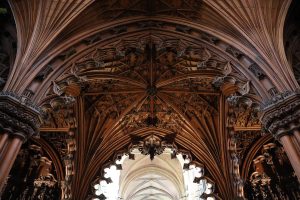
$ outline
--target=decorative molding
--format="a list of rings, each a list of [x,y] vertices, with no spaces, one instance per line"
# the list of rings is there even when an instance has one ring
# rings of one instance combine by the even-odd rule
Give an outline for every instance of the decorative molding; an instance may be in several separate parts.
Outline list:
[[[42,126],[39,130],[41,131],[39,132],[69,132],[70,131],[70,127],[56,128],[47,128]]]
[[[258,199],[299,199],[300,195],[299,187],[300,185],[293,169],[285,152],[283,148],[280,144],[271,142],[273,143],[265,143],[259,147],[255,153],[250,161],[252,161],[252,169],[248,171],[248,173],[245,182],[246,188],[245,186],[246,197],[251,200]],[[286,187],[282,187],[283,184]]]
[[[210,45],[207,45],[205,38],[201,38],[201,43],[196,44],[184,39],[174,39],[168,36],[161,36],[155,32],[149,35],[142,32],[137,35],[131,36],[102,45],[97,41],[83,57],[80,52],[74,56],[69,67],[69,74],[65,74],[58,78],[53,84],[48,96],[56,96],[59,100],[56,105],[65,104],[61,97],[68,91],[72,91],[73,85],[81,88],[79,99],[83,99],[85,109],[81,115],[85,117],[86,123],[84,130],[90,134],[94,141],[85,141],[93,145],[88,149],[100,156],[90,158],[96,161],[93,168],[86,167],[93,170],[93,174],[99,173],[95,170],[102,166],[107,158],[113,154],[112,149],[101,146],[117,135],[123,140],[116,143],[118,139],[112,142],[115,149],[128,144],[128,138],[134,131],[139,131],[139,135],[154,133],[163,138],[162,129],[178,134],[182,138],[184,133],[185,140],[181,139],[186,147],[195,152],[202,148],[204,152],[212,151],[213,159],[209,159],[209,171],[214,171],[213,179],[221,179],[222,174],[227,173],[225,182],[231,182],[226,168],[222,168],[215,163],[219,163],[221,151],[217,152],[211,149],[220,145],[214,138],[219,138],[219,132],[214,120],[218,118],[220,96],[223,90],[229,93],[234,90],[234,94],[247,96],[250,91],[250,83],[246,81],[243,75],[237,75],[236,65],[228,61],[229,55],[223,57],[215,53]],[[220,88],[213,85],[214,78],[223,74],[226,84],[220,84]],[[195,142],[195,146],[188,147],[191,137],[199,137]],[[221,191],[226,191],[226,183],[219,186]],[[97,128],[96,124],[101,124],[101,129]],[[208,156],[204,153],[196,157]],[[231,189],[228,189],[228,195],[232,194]],[[211,147],[205,144],[210,141]],[[210,36],[212,41],[218,40]],[[206,131],[201,127],[209,127]],[[132,26],[127,30],[132,32]],[[222,161],[224,166],[227,159]],[[204,137],[205,142],[199,138]],[[205,137],[209,134],[213,137]],[[83,177],[83,181],[89,177]],[[106,152],[104,156],[102,152]]]
[[[12,134],[18,135],[25,139],[32,136],[37,136],[39,133],[39,128],[41,124],[41,118],[42,112],[40,108],[38,107],[27,98],[25,97],[20,97],[15,94],[11,92],[0,92],[0,124],[2,129],[4,129]]]
[[[280,95],[272,101],[272,103],[266,105],[263,110],[262,121],[264,128],[272,134],[275,138],[279,139],[283,135],[288,134],[295,129],[300,128],[300,95],[299,90],[295,92],[286,92]]]
[[[1,199],[60,199],[59,182],[60,177],[59,176],[58,168],[56,168],[55,163],[56,161],[47,153],[50,153],[37,143],[35,142],[40,139],[35,138],[35,141],[30,140],[23,145],[17,156],[8,178],[7,183],[1,195]]]
[[[271,95],[272,93],[272,98],[268,100],[263,103],[263,108],[261,108],[265,110],[268,109],[270,107],[274,106],[276,103],[284,101],[286,99],[294,94],[295,92],[290,91],[286,91],[281,93],[276,92],[278,91],[274,88],[272,88],[268,91],[270,91],[274,89],[276,90],[276,91],[272,92]]]
[[[44,139],[58,152],[59,156],[61,162],[64,167],[64,176],[60,181],[60,186],[62,194],[62,198],[60,199],[71,199],[72,195],[71,189],[73,177],[75,174],[75,161],[74,161],[76,150],[77,152],[77,147],[75,137],[75,129],[70,129],[66,132],[63,128],[63,130],[59,128],[53,130],[49,132],[50,131],[44,132],[48,129],[44,129],[42,134],[43,138]],[[65,132],[60,132],[60,131],[64,131]]]
[[[153,160],[156,155],[159,155],[163,153],[166,147],[167,148],[172,148],[173,146],[174,140],[176,136],[176,134],[171,134],[170,136],[166,136],[166,138],[163,138],[163,139],[153,134],[149,136],[148,136],[141,141],[139,141],[136,145],[134,142],[131,148],[136,148],[144,155],[149,155],[151,160]],[[136,140],[134,137],[133,140]]]
[[[261,127],[259,119],[260,106],[257,102],[249,97],[250,86],[250,82],[246,82],[245,84],[236,84],[236,88],[226,99],[229,108],[227,118],[227,130],[229,134],[229,144],[228,148],[231,158],[231,164],[230,162],[232,176],[234,181],[235,191],[237,198],[244,199],[244,182],[241,176],[241,165],[244,158],[247,150],[254,140],[258,138],[260,134],[260,131],[256,131],[257,127]]]

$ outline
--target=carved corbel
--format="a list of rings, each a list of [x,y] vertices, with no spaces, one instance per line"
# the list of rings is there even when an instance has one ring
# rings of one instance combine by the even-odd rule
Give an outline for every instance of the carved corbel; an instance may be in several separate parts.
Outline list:
[[[62,82],[61,82],[58,84],[54,82],[53,83],[53,92],[59,96],[63,96],[61,95],[76,97],[80,95],[81,89],[80,83],[79,83],[77,78],[70,76],[72,77],[68,77],[67,79]]]
[[[43,128],[68,128],[68,129],[77,127],[77,123],[74,112],[73,103],[67,103],[65,99],[58,96],[54,96],[53,98],[48,100],[48,101],[43,103],[41,107],[44,113],[43,118]]]
[[[298,92],[293,93],[287,92],[279,95],[271,101],[267,102],[263,108],[262,123],[265,129],[272,134],[275,138],[279,138],[285,134],[289,134],[295,130],[300,129],[300,93]]]
[[[215,88],[219,88],[225,96],[229,96],[231,94],[235,93],[238,89],[237,82],[236,78],[235,78],[229,75],[233,72],[232,67],[230,62],[227,62],[226,65],[225,64],[222,74],[223,72],[224,76],[216,77],[212,83]]]
[[[42,110],[34,104],[26,97],[21,97],[11,92],[0,92],[0,129],[4,129],[12,134],[18,135],[24,139],[33,136],[37,136],[39,133],[39,129],[41,121]]]
[[[255,63],[254,63],[250,65],[248,69],[252,72],[255,76],[256,77],[260,80],[263,80],[266,76],[266,75],[260,67]]]
[[[229,46],[226,48],[226,52],[227,52],[233,56],[238,59],[242,57],[243,56],[245,55],[240,51],[234,47],[233,46]]]
[[[64,101],[65,105],[72,105],[74,102],[75,104],[75,97],[79,96],[81,92],[81,88],[80,84],[75,81],[75,80],[70,78],[66,81],[62,83],[58,84],[54,82],[53,83],[53,92],[58,96]]]
[[[240,105],[242,105],[251,106],[252,102],[252,100],[245,96],[249,93],[250,89],[250,83],[249,81],[242,85],[237,87],[237,91],[233,94],[231,94],[228,98],[227,96],[227,101],[229,104],[229,105],[234,107]]]

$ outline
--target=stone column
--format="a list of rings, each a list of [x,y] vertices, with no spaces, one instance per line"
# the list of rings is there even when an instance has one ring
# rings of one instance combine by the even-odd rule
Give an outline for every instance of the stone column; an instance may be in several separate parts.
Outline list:
[[[9,175],[10,169],[11,169],[19,151],[21,147],[23,142],[23,138],[17,137],[10,137],[7,142],[6,148],[5,148],[3,153],[1,157],[0,158],[1,161],[0,166],[0,188],[2,189],[6,181],[7,176]]]
[[[11,169],[22,145],[28,138],[34,135],[37,135],[40,123],[40,115],[41,111],[31,103],[28,99],[19,97],[13,93],[7,92],[1,92],[0,95],[0,191],[2,191],[4,184],[5,186],[7,176],[8,176]]]
[[[295,130],[294,133],[294,135],[298,143],[299,145],[300,143],[300,131],[299,130]]]
[[[299,146],[299,144],[295,139],[293,135],[284,135],[278,139],[280,140],[280,141],[282,145],[283,145],[289,159],[293,167],[298,178],[299,181],[300,179],[300,151],[297,145]]]
[[[8,137],[8,133],[7,132],[3,132],[5,133],[0,134],[0,159],[2,154],[2,153],[4,150],[6,146]]]
[[[283,95],[272,101],[272,102],[265,106],[264,111],[262,118],[262,122],[265,129],[269,131],[283,146],[286,153],[294,169],[295,173],[300,181],[300,128],[300,93],[288,93],[285,95]]]

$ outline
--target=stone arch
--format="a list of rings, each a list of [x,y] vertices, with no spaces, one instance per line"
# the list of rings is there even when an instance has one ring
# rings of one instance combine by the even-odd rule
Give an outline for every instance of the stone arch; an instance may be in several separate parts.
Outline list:
[[[94,64],[105,65],[110,70],[119,70],[111,63],[123,63],[119,60],[132,55],[142,57],[146,53],[145,45],[153,40],[159,48],[159,40],[165,46],[161,54],[168,55],[167,59],[176,60],[178,55],[186,53],[186,58],[181,59],[189,64],[179,66],[175,74],[167,68],[165,72],[170,74],[153,89],[154,96],[158,95],[156,89],[160,92],[166,87],[172,90],[173,84],[186,84],[190,91],[182,91],[185,95],[186,101],[188,101],[188,92],[193,92],[189,80],[195,80],[195,87],[200,87],[199,92],[208,95],[210,99],[206,99],[195,93],[193,101],[184,103],[186,108],[182,110],[182,101],[172,94],[163,94],[155,100],[155,106],[161,107],[160,117],[167,117],[173,120],[173,126],[183,130],[178,136],[178,143],[184,146],[188,146],[199,160],[203,159],[207,160],[207,166],[213,177],[221,181],[220,189],[224,194],[227,180],[219,177],[223,176],[213,157],[218,157],[218,147],[220,140],[214,140],[218,137],[217,118],[219,109],[223,109],[217,103],[213,107],[210,102],[217,101],[219,95],[228,97],[232,94],[237,94],[235,100],[246,98],[252,99],[255,95],[255,89],[250,84],[245,76],[238,72],[240,65],[237,61],[231,60],[232,56],[227,54],[203,40],[197,40],[192,37],[186,38],[183,33],[182,38],[174,40],[168,38],[164,40],[160,39],[168,33],[175,37],[175,33],[179,36],[178,32],[170,31],[166,33],[154,30],[152,35],[147,34],[147,31],[133,31],[128,38],[125,33],[123,40],[107,40],[105,44],[98,42],[66,60],[65,64],[53,71],[53,75],[48,77],[45,83],[33,98],[37,100],[45,95],[48,97],[39,104],[46,105],[46,112],[49,107],[61,104],[75,103],[78,109],[82,109],[81,95],[94,95],[93,91],[88,92],[83,89],[91,83],[99,82],[100,91],[99,95],[105,94],[102,100],[96,97],[86,106],[87,110],[79,116],[88,123],[92,124],[90,130],[81,131],[91,131],[77,136],[82,138],[86,134],[93,138],[92,146],[99,142],[104,145],[100,147],[95,146],[88,151],[92,154],[92,159],[96,161],[89,168],[88,175],[95,176],[97,169],[102,162],[110,157],[113,151],[124,147],[130,140],[126,134],[126,127],[130,127],[129,132],[135,129],[129,123],[137,124],[137,126],[149,119],[148,123],[153,123],[146,112],[150,111],[145,110],[143,115],[135,115],[134,107],[139,106],[143,107],[144,102],[151,102],[146,98],[151,97],[148,86],[143,81],[143,77],[131,77],[135,74],[122,75],[122,64],[120,65],[121,75],[113,72],[105,73]],[[114,96],[113,92],[118,92],[122,90],[122,84],[135,89],[130,96]],[[111,94],[101,93],[102,87],[112,88],[116,82],[120,82]],[[89,55],[100,54],[104,59],[103,63],[89,58]],[[112,103],[116,97],[120,105],[125,103],[122,113]],[[144,42],[144,46],[138,46],[137,36]],[[108,123],[110,127],[99,128],[100,123]],[[112,60],[110,53],[114,55],[120,54],[116,61]],[[201,69],[202,64],[208,62],[208,68]],[[111,136],[117,137],[112,143],[108,142]],[[170,62],[165,59],[155,62]],[[96,108],[99,103],[105,107]],[[135,121],[137,116],[141,121]],[[139,49],[130,45],[135,44]],[[129,58],[126,62],[133,62]],[[168,131],[175,131],[174,127]],[[102,55],[103,51],[109,53]],[[145,69],[141,68],[139,74]],[[170,126],[166,120],[165,125]],[[56,81],[51,83],[51,78]],[[100,101],[106,101],[105,105]],[[190,61],[184,60],[189,57]],[[79,144],[81,139],[77,138]],[[184,71],[186,67],[189,71]],[[189,134],[190,139],[186,138]]]
[[[108,194],[99,188],[103,181],[109,184],[115,181],[119,184],[119,194],[118,198],[130,199],[134,197],[134,199],[141,195],[147,195],[148,189],[151,194],[151,191],[155,190],[162,193],[161,195],[169,196],[172,199],[180,199],[186,197],[187,192],[192,192],[185,187],[192,187],[189,181],[200,184],[200,182],[203,184],[209,183],[211,188],[209,193],[200,193],[202,198],[212,197],[215,199],[219,199],[218,194],[214,194],[215,182],[205,175],[204,169],[204,165],[194,160],[192,155],[186,150],[177,149],[177,147],[170,144],[162,138],[161,146],[155,143],[155,148],[158,153],[154,159],[146,155],[147,153],[140,148],[147,148],[147,142],[150,136],[147,136],[142,143],[142,141],[130,145],[129,150],[122,150],[115,153],[114,158],[102,166],[101,171],[101,176],[96,179],[91,186],[97,190],[100,189],[105,195],[109,195],[112,191]],[[109,172],[108,169],[112,169],[113,165],[117,171],[120,171],[120,179],[116,180],[109,177],[106,175],[113,174],[117,172]],[[186,173],[195,168],[198,174],[192,180],[187,180]],[[91,195],[90,198],[101,198],[102,194],[96,192],[96,195]],[[150,180],[140,181],[140,179],[147,179],[146,176],[150,176]],[[156,180],[152,183],[151,179],[155,179]],[[189,195],[194,195],[196,194],[189,193]],[[202,192],[206,192],[205,188]],[[162,147],[163,151],[160,150]],[[180,161],[179,159],[184,159]]]

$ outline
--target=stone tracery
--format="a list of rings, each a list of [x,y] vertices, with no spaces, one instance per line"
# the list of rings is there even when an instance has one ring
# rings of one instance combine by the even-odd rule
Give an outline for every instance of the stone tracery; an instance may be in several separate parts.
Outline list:
[[[179,199],[192,200],[196,198],[213,200],[214,199],[220,199],[219,195],[214,194],[215,183],[205,175],[203,165],[192,160],[192,158],[190,154],[177,149],[173,144],[164,142],[164,148],[154,159],[143,156],[143,149],[148,145],[140,141],[141,142],[138,146],[133,143],[125,153],[117,153],[112,161],[106,164],[102,169],[102,176],[97,178],[93,184],[93,194],[89,197],[94,200],[101,199],[115,199],[119,198],[130,199],[141,199],[154,198],[152,197],[163,199]],[[162,141],[159,137],[152,135],[144,140],[148,140],[155,137],[158,141]]]

